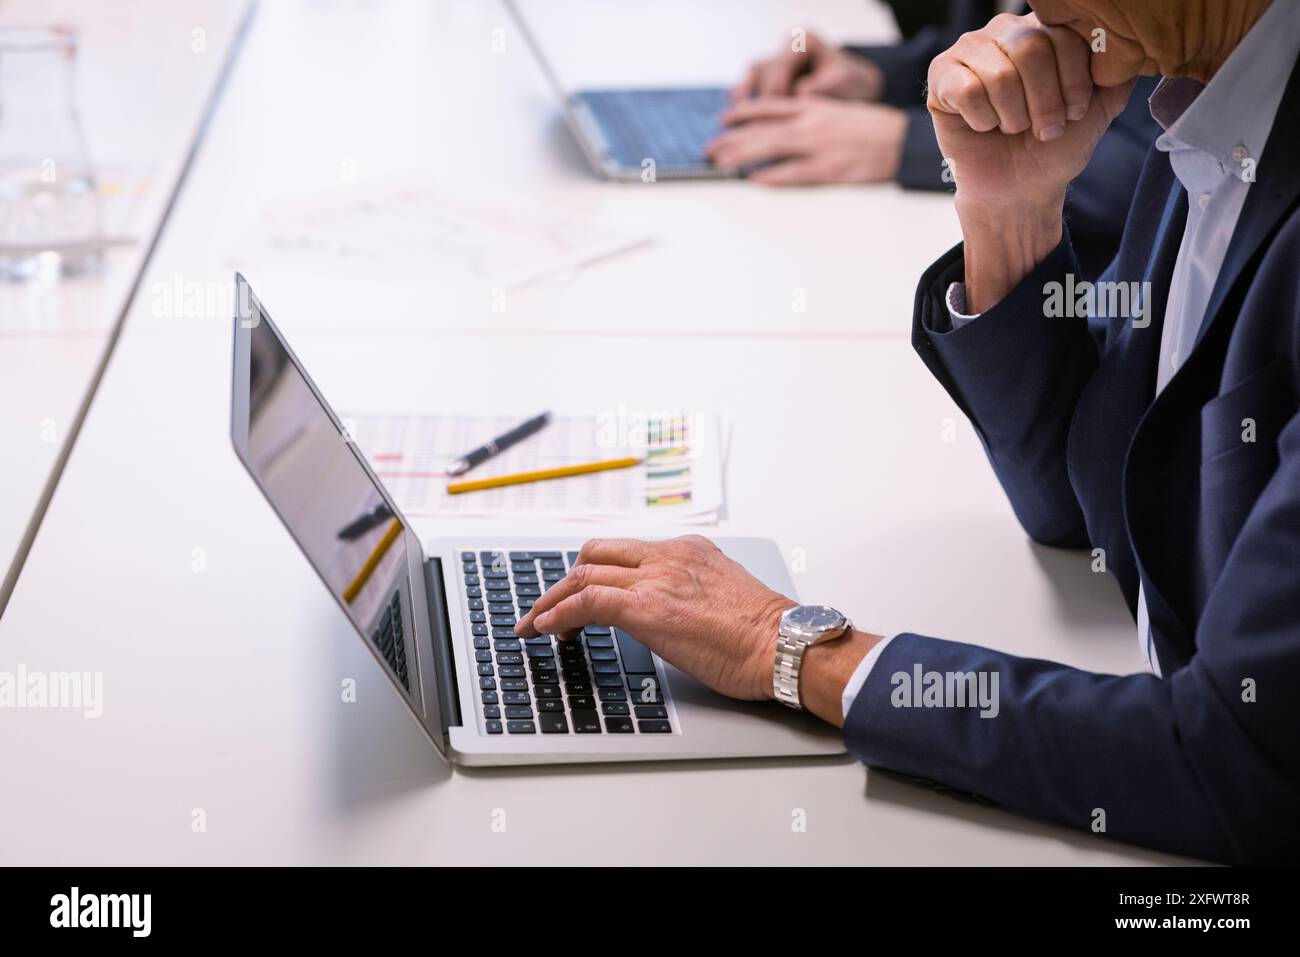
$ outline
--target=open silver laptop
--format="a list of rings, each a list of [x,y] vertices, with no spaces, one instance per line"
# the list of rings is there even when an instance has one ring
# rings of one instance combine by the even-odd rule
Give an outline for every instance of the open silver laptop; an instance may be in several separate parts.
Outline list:
[[[844,751],[838,732],[813,718],[772,704],[733,702],[713,692],[660,659],[628,633],[592,622],[578,641],[518,638],[512,630],[518,615],[572,567],[582,540],[515,537],[436,539],[422,543],[354,444],[242,276],[236,276],[231,437],[238,457],[339,604],[414,717],[443,758],[467,764],[510,764],[833,754]],[[794,595],[779,549],[767,539],[719,539],[717,544],[775,590]]]
[[[689,179],[738,177],[742,171],[715,167],[704,157],[705,146],[722,131],[719,117],[730,104],[729,92],[723,87],[581,89],[569,92],[563,87],[544,50],[514,0],[504,0],[508,11],[563,108],[569,127],[592,168],[601,176],[616,180],[665,179]]]

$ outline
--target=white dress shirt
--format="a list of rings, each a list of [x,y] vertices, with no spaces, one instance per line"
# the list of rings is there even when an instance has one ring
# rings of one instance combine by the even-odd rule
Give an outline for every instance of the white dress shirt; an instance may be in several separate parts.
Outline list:
[[[1257,169],[1289,76],[1300,50],[1300,0],[1275,0],[1206,85],[1184,77],[1163,79],[1148,101],[1152,116],[1165,132],[1155,140],[1157,149],[1168,154],[1171,168],[1188,195],[1188,216],[1171,281],[1163,325],[1156,385],[1157,395],[1175,375],[1193,350],[1220,270]],[[1137,615],[1139,652],[1150,670],[1159,676],[1161,667],[1153,649],[1144,587],[1140,586]],[[877,645],[863,660],[846,686],[842,702],[845,716],[888,640]],[[966,313],[964,285],[953,282],[948,291],[947,302],[954,331],[977,317]],[[1295,162],[1293,157],[1277,157],[1279,162]]]

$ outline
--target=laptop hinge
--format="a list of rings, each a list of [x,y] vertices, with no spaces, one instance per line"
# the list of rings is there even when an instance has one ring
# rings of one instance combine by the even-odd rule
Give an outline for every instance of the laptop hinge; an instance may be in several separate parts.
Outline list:
[[[441,708],[442,732],[445,736],[450,725],[459,726],[463,724],[452,650],[452,635],[441,560],[435,557],[427,559],[424,566],[430,618],[433,633],[432,640],[435,671]]]

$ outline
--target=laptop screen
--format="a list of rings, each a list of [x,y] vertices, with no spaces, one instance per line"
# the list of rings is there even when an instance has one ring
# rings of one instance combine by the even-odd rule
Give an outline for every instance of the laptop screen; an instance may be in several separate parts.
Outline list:
[[[423,691],[419,676],[409,568],[419,567],[418,542],[409,534],[327,406],[311,385],[255,299],[242,310],[250,318],[236,321],[235,417],[233,422],[236,450],[284,523],[359,632],[377,651],[396,685],[419,716],[423,714]]]

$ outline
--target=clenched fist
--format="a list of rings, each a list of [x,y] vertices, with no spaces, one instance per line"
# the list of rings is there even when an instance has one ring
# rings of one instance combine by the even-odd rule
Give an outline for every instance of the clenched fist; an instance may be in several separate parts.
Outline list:
[[[1134,84],[1105,88],[1094,85],[1090,67],[1091,50],[1087,41],[1071,28],[1042,25],[1035,15],[999,15],[981,30],[962,35],[954,46],[934,59],[929,68],[927,101],[943,156],[951,163],[959,194],[985,205],[1018,204],[1051,200],[1063,193],[1068,183],[1081,173],[1111,121],[1122,111]]]
[[[1083,170],[1110,123],[1125,107],[1134,79],[1107,88],[1094,84],[1089,43],[1078,31],[1062,26],[1045,26],[1032,14],[1024,16],[998,15],[983,29],[962,35],[955,45],[934,59],[929,69],[927,102],[942,153],[950,167],[957,185],[956,204],[966,243],[966,291],[968,311],[981,312],[999,301],[1060,241],[1062,209],[1066,187]]]

